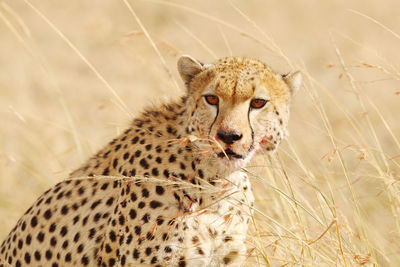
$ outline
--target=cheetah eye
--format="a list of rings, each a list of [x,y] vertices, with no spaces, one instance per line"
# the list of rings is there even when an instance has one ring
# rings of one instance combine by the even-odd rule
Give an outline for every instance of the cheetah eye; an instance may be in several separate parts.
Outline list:
[[[211,105],[218,105],[219,101],[219,98],[217,96],[213,95],[205,95],[204,97],[207,103]]]
[[[265,106],[268,101],[263,99],[253,99],[250,104],[251,108],[258,109],[259,109]]]

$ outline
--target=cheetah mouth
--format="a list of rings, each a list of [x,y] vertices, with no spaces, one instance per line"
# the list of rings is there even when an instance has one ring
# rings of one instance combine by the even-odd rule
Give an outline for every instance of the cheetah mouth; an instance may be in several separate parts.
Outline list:
[[[223,152],[218,153],[217,156],[217,157],[221,158],[228,157],[230,159],[241,159],[245,158],[241,155],[237,154],[234,152],[229,148],[227,149]]]

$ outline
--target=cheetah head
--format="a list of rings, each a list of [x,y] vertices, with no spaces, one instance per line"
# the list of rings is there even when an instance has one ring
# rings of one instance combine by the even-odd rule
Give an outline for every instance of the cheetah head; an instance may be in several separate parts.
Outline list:
[[[187,87],[189,120],[188,132],[193,135],[208,138],[211,145],[211,153],[221,162],[238,168],[243,167],[259,149],[270,152],[274,151],[287,132],[287,126],[289,115],[289,109],[291,98],[300,87],[302,78],[300,72],[296,72],[286,75],[280,75],[275,73],[267,66],[258,60],[234,57],[224,58],[213,64],[206,65],[188,56],[182,56],[178,62],[178,70]]]

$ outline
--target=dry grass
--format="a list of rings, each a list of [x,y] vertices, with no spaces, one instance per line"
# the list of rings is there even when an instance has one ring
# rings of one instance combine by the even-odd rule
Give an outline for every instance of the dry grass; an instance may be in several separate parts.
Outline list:
[[[273,157],[258,157],[247,170],[252,173],[257,202],[252,232],[248,241],[253,253],[249,259],[249,266],[359,266],[400,266],[400,210],[399,183],[400,175],[400,72],[398,48],[400,44],[400,2],[395,0],[380,2],[373,0],[341,1],[182,1],[151,0],[147,1],[89,1],[83,0],[57,1],[26,0],[21,1],[0,1],[0,86],[1,90],[0,105],[1,130],[0,135],[0,240],[5,236],[20,216],[42,191],[60,180],[125,127],[132,116],[149,103],[179,95],[184,91],[174,66],[178,54],[187,53],[207,62],[229,54],[259,58],[283,73],[298,67],[306,76],[305,85],[294,101],[290,126],[291,135]]]

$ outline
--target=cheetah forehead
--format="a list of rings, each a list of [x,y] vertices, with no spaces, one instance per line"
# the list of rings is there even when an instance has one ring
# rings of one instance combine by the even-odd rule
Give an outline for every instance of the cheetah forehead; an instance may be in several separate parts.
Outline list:
[[[209,69],[213,74],[214,79],[210,86],[218,96],[225,100],[231,100],[234,102],[241,102],[254,97],[257,88],[262,88],[267,91],[265,94],[279,96],[288,96],[288,88],[281,76],[272,71],[270,67],[257,60],[253,59],[234,57],[228,57],[218,61]]]

